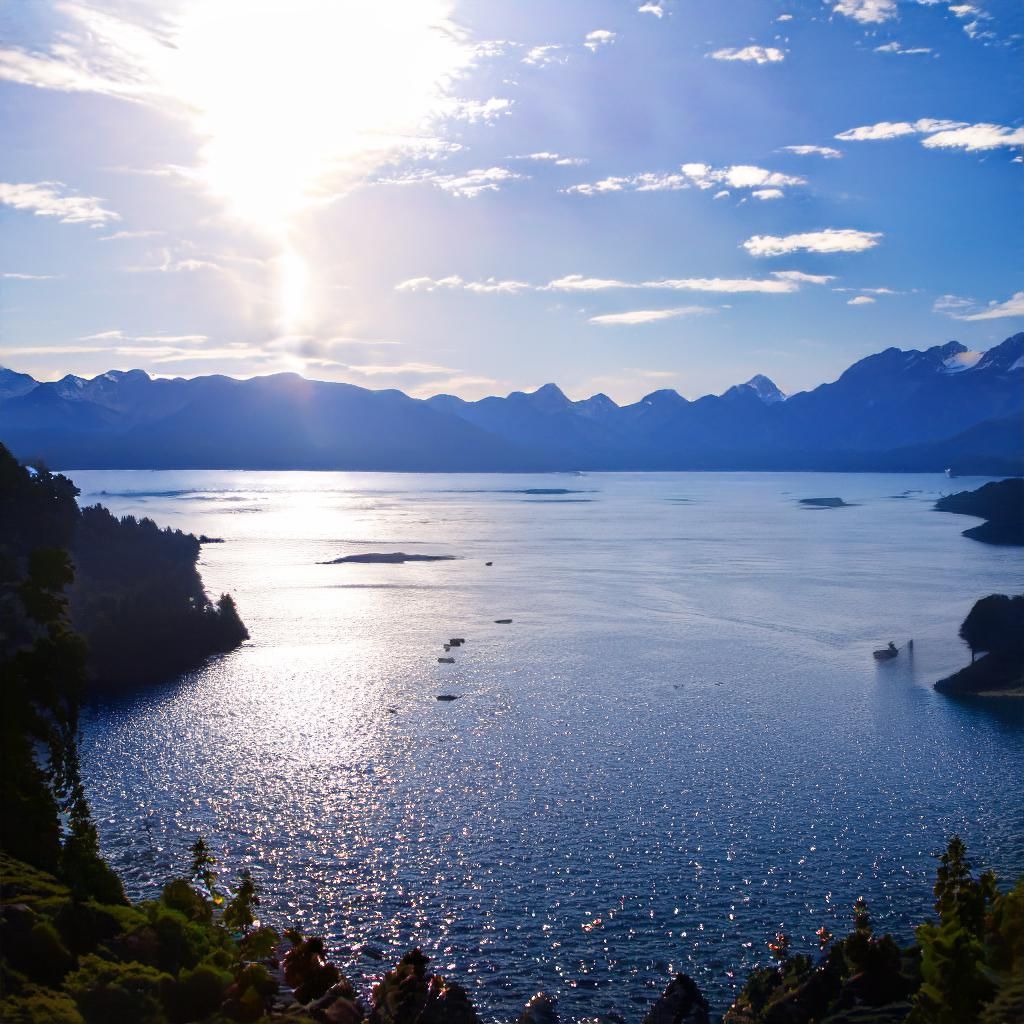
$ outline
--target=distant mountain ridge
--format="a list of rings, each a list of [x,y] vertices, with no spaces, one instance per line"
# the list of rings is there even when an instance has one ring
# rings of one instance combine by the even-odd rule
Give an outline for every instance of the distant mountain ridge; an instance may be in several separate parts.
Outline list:
[[[972,353],[955,340],[923,351],[891,348],[858,361],[833,382],[787,397],[764,375],[692,402],[672,390],[659,390],[623,407],[604,394],[573,402],[555,385],[470,402],[448,394],[419,401],[395,390],[373,391],[349,384],[311,381],[293,373],[240,380],[220,375],[156,380],[141,370],[111,371],[88,380],[71,375],[49,384],[0,367],[0,437],[20,458],[38,458],[57,468],[183,468],[330,469],[414,471],[680,470],[685,469],[760,470],[953,470],[997,475],[1024,471],[1024,333],[1016,334],[984,353]]]

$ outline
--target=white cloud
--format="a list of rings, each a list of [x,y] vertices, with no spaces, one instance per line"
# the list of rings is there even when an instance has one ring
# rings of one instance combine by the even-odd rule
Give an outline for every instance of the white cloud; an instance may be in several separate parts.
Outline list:
[[[57,218],[60,223],[88,224],[93,227],[99,227],[111,221],[119,221],[120,215],[103,207],[100,198],[80,195],[68,191],[67,186],[60,182],[46,181],[34,183],[0,183],[0,204],[40,216]]]
[[[743,243],[743,247],[752,255],[760,257],[781,255],[799,251],[822,253],[861,252],[876,246],[883,234],[879,232],[868,232],[852,229],[824,229],[815,232],[799,233],[786,236],[755,235]]]
[[[757,189],[751,193],[754,198],[762,201],[780,199],[784,197],[784,193],[781,189],[775,188]]]
[[[751,165],[735,165],[717,168],[707,164],[694,162],[681,165],[680,172],[645,172],[628,176],[609,177],[595,182],[574,185],[562,190],[567,193],[591,196],[609,192],[631,191],[635,192],[672,191],[695,187],[704,190],[720,186],[727,186],[738,189],[752,189],[759,188],[778,189],[783,186],[804,185],[807,181],[803,177],[775,172]]]
[[[926,148],[958,148],[970,151],[986,150],[1024,145],[1024,128],[1016,128],[988,123],[969,124],[955,121],[926,118],[911,122],[884,122],[858,127],[839,133],[836,138],[845,141],[878,141],[914,135],[924,136],[921,141]]]
[[[164,232],[156,230],[126,230],[122,231],[116,231],[109,235],[99,236],[98,241],[137,239],[158,236]]]
[[[828,159],[834,159],[843,157],[841,151],[831,147],[812,145],[794,145],[782,147],[784,151],[803,156],[808,155],[818,155]]]
[[[878,24],[892,19],[897,16],[897,5],[896,0],[841,0],[832,7],[835,12],[844,15],[857,21],[862,24]]]
[[[40,281],[57,279],[57,275],[42,275],[19,272],[1,272],[0,279],[27,281]]]
[[[555,152],[542,151],[526,154],[522,154],[510,157],[509,159],[524,160],[531,160],[541,162],[548,162],[558,166],[581,166],[588,163],[587,158],[575,157],[567,157]]]
[[[543,67],[557,63],[566,63],[570,57],[566,51],[566,47],[560,44],[548,44],[535,46],[528,50],[522,59],[522,63],[536,67]]]
[[[973,125],[946,129],[929,136],[921,142],[926,148],[960,148],[970,151],[987,150],[1005,146],[1017,146],[1024,145],[1024,127],[1015,129],[988,123],[981,123]]]
[[[641,192],[678,190],[690,187],[690,181],[683,175],[672,173],[643,172],[635,175],[610,177],[591,183],[581,183],[562,190],[568,194],[595,195],[608,192],[631,191]]]
[[[960,321],[980,321],[1013,317],[1024,317],[1024,291],[1019,291],[1003,302],[992,302],[986,307],[979,307],[970,300],[952,296],[944,296],[935,302],[933,309]]]
[[[685,306],[676,308],[653,310],[639,310],[613,314],[606,314],[589,317],[588,323],[602,326],[641,325],[685,316],[709,314],[716,312],[713,308],[698,306]]]
[[[773,276],[781,280],[799,283],[805,283],[823,285],[828,283],[835,279],[833,275],[818,275],[810,274],[798,271],[774,271]]]
[[[467,281],[457,274],[441,278],[415,277],[396,284],[396,290],[415,292],[419,291],[430,292],[443,289],[464,290],[479,293],[499,293],[514,294],[525,291],[582,293],[621,289],[705,292],[710,293],[751,293],[784,294],[798,291],[802,284],[824,284],[832,280],[833,276],[808,274],[798,271],[776,271],[766,278],[708,278],[660,279],[641,281],[587,277],[580,274],[569,274],[540,285],[535,285],[517,280],[502,280],[491,278],[481,281]]]
[[[717,200],[727,198],[732,194],[727,190],[720,190],[714,194],[713,199]]]
[[[491,97],[484,101],[468,99],[452,101],[448,108],[450,116],[458,120],[463,120],[472,124],[481,123],[492,123],[497,119],[510,113],[514,101],[507,98]]]
[[[499,280],[492,277],[482,281],[467,281],[457,275],[451,275],[445,278],[437,279],[422,277],[409,279],[396,285],[396,291],[425,291],[430,292],[443,289],[464,290],[481,294],[499,293],[504,294],[513,294],[533,288],[529,283],[515,280]]]
[[[698,188],[709,189],[718,185],[727,185],[733,188],[778,188],[783,186],[806,185],[806,179],[799,176],[785,174],[750,165],[734,165],[727,167],[717,168],[701,163],[689,163],[682,165],[682,171]]]
[[[860,295],[848,300],[847,305],[857,306],[874,304],[876,300],[870,296],[864,295]]]
[[[651,14],[660,20],[666,13],[661,0],[650,0],[637,8],[638,13],[646,13]]]
[[[779,15],[776,19],[777,22],[787,22],[793,20],[793,15],[788,13]]]
[[[912,55],[929,54],[933,52],[931,48],[927,47],[919,47],[905,48],[897,40],[892,42],[874,47],[874,52],[887,54]]]
[[[780,49],[773,47],[766,47],[758,45],[750,45],[742,48],[724,48],[713,51],[707,55],[712,58],[721,61],[730,61],[751,62],[761,65],[768,63],[775,63],[784,61],[785,53]]]
[[[637,289],[687,291],[715,293],[757,293],[782,294],[797,291],[801,283],[823,283],[832,278],[813,275],[805,275],[795,271],[785,271],[772,274],[770,278],[752,279],[708,278],[663,279],[634,282],[612,279],[588,278],[578,274],[573,274],[554,280],[543,286],[540,290],[557,291],[584,292],[624,288]]]
[[[469,170],[460,174],[443,174],[432,170],[413,172],[399,177],[378,179],[377,184],[386,185],[411,185],[425,183],[431,184],[451,195],[463,198],[475,198],[486,192],[497,192],[503,184],[514,181],[525,180],[528,176],[500,167],[493,167]]]
[[[602,47],[613,43],[616,37],[616,33],[605,29],[598,29],[587,33],[583,45],[592,52],[595,52]]]

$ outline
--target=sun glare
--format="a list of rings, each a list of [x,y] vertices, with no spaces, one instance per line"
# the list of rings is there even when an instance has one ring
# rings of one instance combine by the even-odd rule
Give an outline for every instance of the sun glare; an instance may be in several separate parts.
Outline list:
[[[171,10],[161,4],[159,30],[150,32],[77,4],[67,9],[84,24],[94,42],[130,69],[134,87],[124,91],[146,101],[169,102],[187,116],[199,140],[198,162],[184,172],[218,199],[231,216],[272,239],[279,250],[281,327],[294,332],[309,315],[300,220],[309,207],[345,193],[387,162],[428,145],[435,121],[452,107],[451,86],[471,60],[471,48],[452,18],[452,0],[391,0],[387,4],[350,0],[187,0]]]

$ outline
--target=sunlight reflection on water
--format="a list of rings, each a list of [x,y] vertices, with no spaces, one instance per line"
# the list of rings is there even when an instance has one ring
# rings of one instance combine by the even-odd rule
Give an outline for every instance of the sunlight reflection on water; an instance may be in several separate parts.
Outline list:
[[[904,933],[930,904],[931,855],[954,829],[963,833],[976,859],[1008,875],[1024,870],[1024,794],[1006,783],[1024,775],[1024,714],[1016,702],[987,708],[950,702],[931,691],[930,682],[964,662],[956,628],[973,601],[988,592],[1024,590],[1024,559],[1018,551],[985,547],[958,536],[972,521],[930,511],[943,477],[699,474],[481,477],[339,474],[73,473],[87,501],[226,540],[203,548],[202,571],[210,592],[233,591],[253,639],[244,647],[177,683],[92,706],[84,716],[83,763],[104,846],[136,894],[149,894],[186,860],[186,846],[201,831],[231,872],[249,863],[264,893],[263,918],[325,933],[352,980],[365,987],[386,968],[356,952],[366,942],[394,957],[418,942],[443,970],[475,987],[484,1018],[509,1020],[539,986],[558,992],[565,1016],[594,1015],[613,1008],[635,1018],[677,969],[693,974],[719,1007],[780,926],[808,949],[820,923],[840,931],[856,896],[866,895],[879,921]],[[341,555],[369,551],[458,555],[454,562],[319,565]],[[869,656],[874,645],[914,636],[915,654],[878,667]],[[798,497],[840,494],[856,508],[801,510]],[[568,503],[520,492],[556,488],[588,491],[589,503]],[[443,640],[466,636],[453,665],[438,664]]]

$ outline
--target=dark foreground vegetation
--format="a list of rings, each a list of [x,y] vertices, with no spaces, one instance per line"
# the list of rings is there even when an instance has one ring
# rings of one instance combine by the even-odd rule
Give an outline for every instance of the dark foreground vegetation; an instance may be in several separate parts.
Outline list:
[[[215,861],[201,838],[191,847],[191,863],[152,900],[130,904],[117,876],[98,853],[97,834],[80,776],[77,745],[79,707],[90,661],[102,665],[107,654],[89,654],[86,640],[114,646],[120,628],[148,628],[122,598],[149,557],[166,576],[168,594],[189,597],[191,624],[231,619],[225,602],[214,612],[193,585],[195,540],[93,509],[79,514],[70,482],[43,472],[28,473],[0,448],[0,874],[0,1020],[8,1024],[172,1024],[270,1020],[333,1024],[476,1024],[480,1020],[465,988],[428,970],[429,961],[418,949],[410,952],[366,995],[357,991],[329,960],[322,940],[289,930],[280,933],[258,920],[259,894],[250,873],[243,870],[230,888],[219,885]],[[784,933],[768,944],[774,963],[752,973],[724,1020],[729,1024],[1012,1024],[1024,1020],[1024,878],[1010,892],[1001,892],[989,871],[976,877],[956,836],[941,859],[934,890],[935,919],[918,927],[916,944],[903,948],[891,935],[876,935],[866,903],[855,904],[851,933],[839,940],[822,927],[818,957],[793,952]],[[644,1018],[645,1024],[708,1024],[714,1015],[693,980],[678,974]],[[556,1002],[540,993],[528,1002],[519,1024],[556,1024]],[[159,588],[144,580],[135,594],[140,602],[155,599]],[[88,629],[85,639],[73,630],[76,600]],[[621,1024],[622,1018],[609,1014],[605,1024]],[[90,592],[84,581],[103,581]]]
[[[973,491],[963,491],[940,498],[935,505],[936,510],[978,517],[987,521],[963,531],[963,536],[987,543],[1001,545],[1024,545],[1024,479],[1018,477],[996,482],[990,482]]]
[[[41,623],[31,621],[31,611],[19,611],[17,597],[28,585],[60,589],[69,627],[85,640],[86,680],[94,686],[130,685],[168,679],[198,666],[206,657],[232,649],[248,637],[230,594],[221,596],[214,605],[206,596],[196,567],[201,544],[193,535],[159,527],[149,519],[117,518],[100,505],[79,509],[75,499],[79,491],[67,477],[22,467],[0,444],[0,595],[6,644],[28,637]]]
[[[971,664],[953,675],[937,682],[934,687],[941,692],[957,695],[1024,695],[1024,596],[990,595],[977,601],[962,624],[958,635],[971,650]],[[981,658],[976,657],[979,652],[984,652]]]

